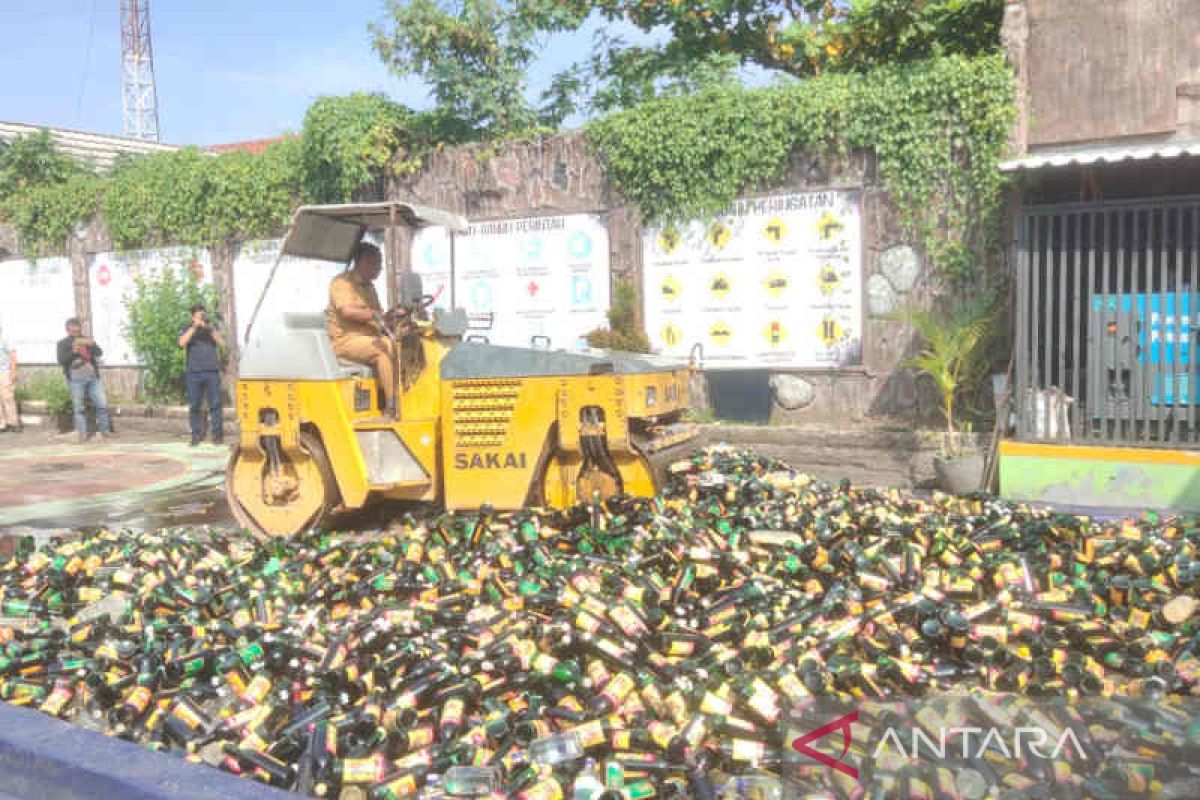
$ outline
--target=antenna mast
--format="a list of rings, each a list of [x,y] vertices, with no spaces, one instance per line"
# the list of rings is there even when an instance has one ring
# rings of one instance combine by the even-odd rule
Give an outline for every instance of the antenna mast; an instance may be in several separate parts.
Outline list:
[[[122,59],[122,93],[123,131],[125,136],[156,142],[160,140],[149,14],[149,0],[120,0]]]

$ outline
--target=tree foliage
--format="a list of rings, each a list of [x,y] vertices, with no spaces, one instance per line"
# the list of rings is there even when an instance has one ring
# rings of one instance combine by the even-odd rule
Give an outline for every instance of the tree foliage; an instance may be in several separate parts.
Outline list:
[[[460,117],[478,136],[520,133],[540,124],[554,126],[575,111],[605,111],[627,108],[662,94],[687,93],[726,80],[737,66],[753,65],[802,79],[833,72],[858,72],[881,66],[955,54],[973,56],[998,51],[1004,0],[690,0],[458,0],[388,0],[389,22],[372,27],[377,51],[397,75],[417,75],[430,83],[437,106]],[[526,98],[528,71],[545,36],[581,29],[591,19],[611,28],[621,22],[647,34],[639,44],[601,30],[591,53],[552,77],[537,106]]]
[[[219,299],[215,286],[199,283],[190,269],[182,267],[168,268],[158,273],[136,279],[134,290],[125,300],[128,317],[124,331],[146,369],[146,390],[152,398],[160,400],[177,400],[183,397],[186,352],[177,345],[180,329],[190,318],[190,308],[197,303],[211,309],[219,308]]]
[[[531,5],[540,10],[566,5],[579,20],[595,12],[608,21],[623,19],[644,31],[665,28],[671,35],[660,51],[668,63],[706,53],[729,53],[743,61],[803,78],[830,72],[860,71],[882,65],[953,54],[976,55],[994,51],[998,47],[1004,0],[783,0],[697,0],[685,3],[674,0],[566,0],[531,0]],[[551,18],[562,18],[563,10],[549,11]]]
[[[347,202],[366,193],[380,194],[379,182],[389,168],[401,166],[413,158],[413,111],[377,93],[353,93],[349,95],[320,97],[307,111],[301,138],[301,162],[306,187],[316,202]]]
[[[563,119],[551,106],[541,113],[525,99],[529,67],[535,57],[537,28],[518,5],[492,0],[462,0],[453,7],[438,0],[388,0],[389,24],[371,26],[376,51],[396,76],[418,75],[428,81],[443,121],[456,120],[457,137],[480,138],[484,133],[501,136],[531,131],[540,124],[556,125]]]

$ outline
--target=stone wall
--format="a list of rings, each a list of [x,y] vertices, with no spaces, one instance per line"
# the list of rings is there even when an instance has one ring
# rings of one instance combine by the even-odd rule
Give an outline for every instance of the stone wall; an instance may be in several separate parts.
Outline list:
[[[110,403],[125,403],[141,400],[142,367],[113,367],[109,366],[102,369],[102,375],[107,398]],[[65,380],[62,369],[56,366],[22,366],[19,378],[19,385],[26,389],[41,375],[48,375],[55,379]]]
[[[900,234],[893,208],[878,179],[872,152],[856,152],[836,159],[800,152],[794,154],[786,179],[761,194],[856,188],[863,189],[863,236],[864,336],[862,365],[844,369],[781,370],[772,375],[772,423],[785,424],[861,421],[871,417],[899,417],[908,422],[925,416],[913,374],[896,366],[910,352],[912,337],[903,326],[886,317],[907,302],[920,302],[925,286],[922,255]],[[510,143],[500,148],[473,145],[444,150],[430,158],[421,172],[388,188],[394,198],[454,210],[476,221],[586,212],[599,213],[608,223],[612,274],[634,280],[640,291],[642,280],[642,221],[636,210],[623,204],[604,179],[602,165],[589,151],[582,133],[565,133],[537,140]],[[400,254],[401,269],[409,268],[407,247]]]
[[[620,205],[611,194],[600,163],[588,150],[586,138],[576,131],[533,140],[515,141],[501,146],[474,144],[440,150],[427,159],[424,170],[409,179],[396,181],[391,188],[394,197],[407,198],[460,213],[474,221],[536,215],[602,211]]]
[[[908,423],[926,416],[913,374],[896,367],[911,351],[912,335],[887,316],[907,302],[920,302],[927,292],[922,253],[901,235],[891,203],[878,178],[873,153],[860,151],[837,157],[795,153],[785,179],[761,194],[861,188],[863,231],[863,363],[846,369],[780,370],[772,375],[769,389],[773,398],[771,421],[778,424],[858,423],[873,417]],[[402,180],[394,178],[386,189],[393,198],[458,211],[474,221],[580,213],[598,213],[608,226],[612,276],[632,280],[640,289],[642,270],[642,220],[637,210],[623,203],[604,178],[602,167],[581,133],[571,132],[537,139],[489,146],[473,145],[445,149],[431,155],[421,172]],[[75,304],[79,317],[89,320],[88,255],[111,250],[111,240],[99,221],[71,239],[69,250],[75,281]],[[232,267],[237,245],[228,241],[211,248],[214,279],[222,298],[221,312],[232,330],[238,329],[232,294]],[[109,369],[108,390],[130,399],[138,399],[139,373],[135,368]],[[407,231],[396,231],[386,241],[398,273],[411,268],[411,237]]]
[[[511,142],[502,146],[475,144],[441,150],[428,158],[422,171],[408,178],[391,181],[388,190],[390,197],[454,211],[476,221],[582,213],[597,213],[604,219],[608,227],[611,270],[615,276],[634,278],[641,274],[641,219],[635,210],[623,205],[604,178],[601,162],[589,151],[585,137],[576,131],[536,139]],[[396,256],[401,271],[410,268],[410,249],[402,246]]]

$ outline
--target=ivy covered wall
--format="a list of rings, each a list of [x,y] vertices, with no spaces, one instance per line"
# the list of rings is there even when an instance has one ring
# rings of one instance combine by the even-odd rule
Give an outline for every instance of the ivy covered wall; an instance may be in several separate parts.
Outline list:
[[[63,251],[69,232],[90,218],[83,240],[71,236],[72,261],[90,251],[177,243],[214,244],[278,234],[296,204],[389,196],[456,210],[476,220],[589,211],[607,214],[613,272],[639,283],[642,223],[712,214],[740,196],[829,188],[863,188],[864,364],[855,369],[801,373],[775,381],[776,395],[805,401],[792,409],[775,406],[778,421],[825,420],[910,414],[919,400],[910,376],[896,369],[909,343],[903,327],[884,316],[905,300],[958,291],[991,291],[998,271],[1003,186],[997,169],[1013,120],[1013,79],[1001,56],[953,57],[756,89],[720,85],[699,96],[660,99],[596,121],[580,131],[521,141],[450,146],[423,138],[403,109],[375,94],[322,99],[310,110],[304,133],[257,156],[237,152],[213,158],[190,149],[129,163],[106,178],[75,174],[54,186],[0,197],[0,216],[17,228],[26,251]],[[406,266],[407,248],[399,246],[400,267]]]

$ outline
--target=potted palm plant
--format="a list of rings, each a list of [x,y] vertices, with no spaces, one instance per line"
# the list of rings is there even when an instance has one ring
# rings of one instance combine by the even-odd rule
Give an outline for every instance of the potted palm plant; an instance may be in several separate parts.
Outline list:
[[[976,301],[946,312],[908,309],[899,317],[914,328],[922,342],[919,354],[903,362],[903,366],[914,368],[932,380],[938,392],[941,412],[946,425],[934,466],[940,489],[959,494],[976,491],[982,483],[984,456],[973,440],[969,424],[960,424],[957,413],[960,395],[976,387],[987,367],[984,345],[990,334],[994,313],[990,302]]]

